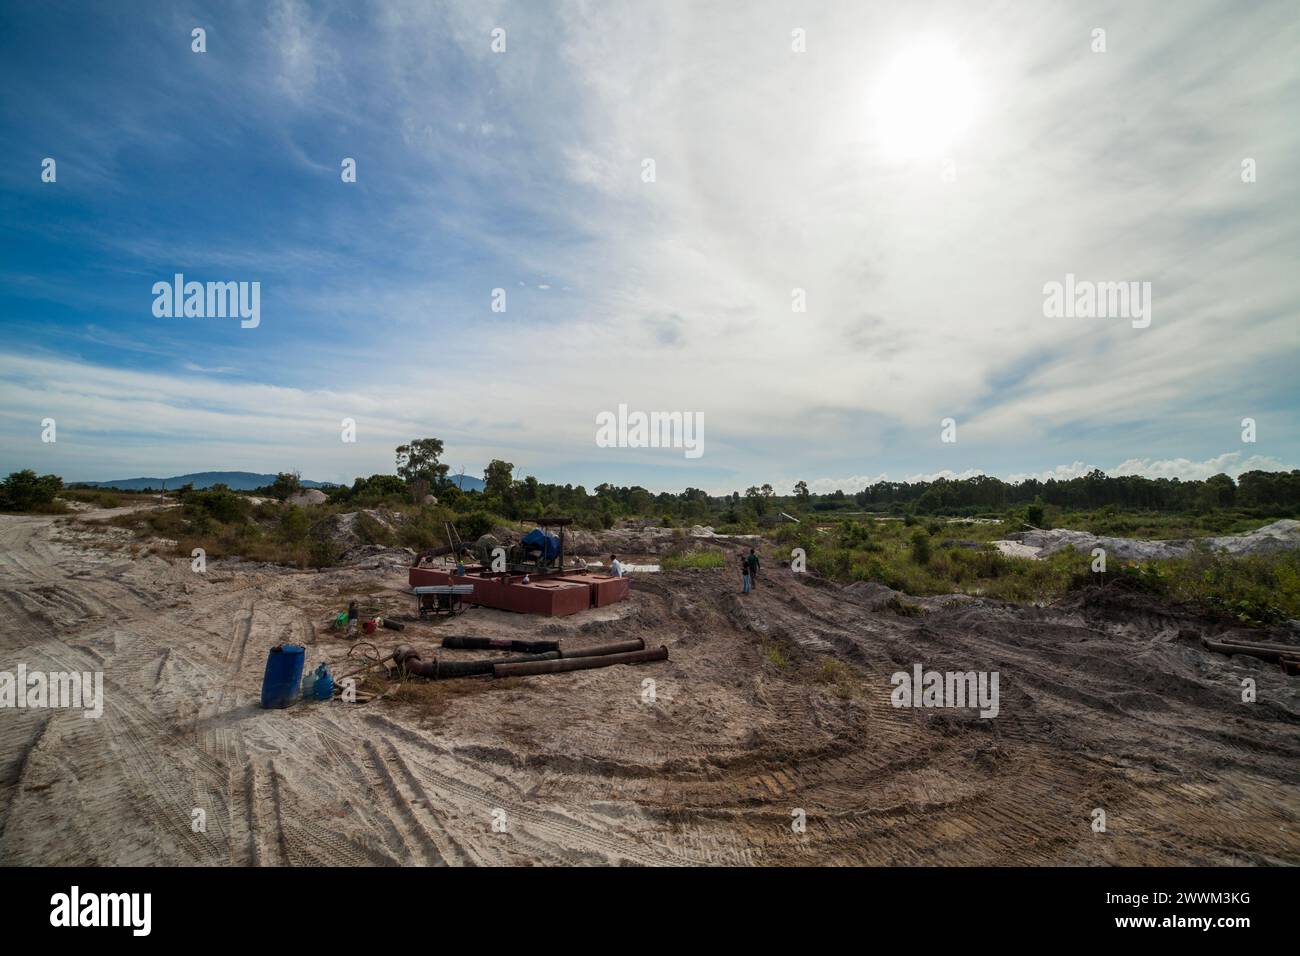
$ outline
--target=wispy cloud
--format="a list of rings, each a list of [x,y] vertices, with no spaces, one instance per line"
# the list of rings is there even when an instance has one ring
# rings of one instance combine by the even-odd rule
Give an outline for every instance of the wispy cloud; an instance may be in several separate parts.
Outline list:
[[[854,3],[709,3],[387,3],[377,8],[288,1],[109,12],[69,5],[11,12],[0,45],[1,131],[19,159],[0,165],[5,261],[0,317],[13,330],[0,369],[1,467],[46,461],[82,478],[194,465],[300,470],[329,478],[391,468],[389,443],[435,433],[470,463],[499,455],[559,481],[615,480],[721,491],[806,478],[819,490],[861,487],[871,475],[1039,474],[1053,462],[1107,461],[1190,477],[1231,447],[1243,416],[1259,419],[1259,443],[1218,469],[1299,459],[1295,255],[1300,248],[1300,132],[1294,123],[1300,26],[1288,4],[1093,5],[1085,21],[1065,2],[993,11],[958,2],[931,4],[924,15]],[[882,141],[869,104],[897,51],[934,36],[948,40],[977,90],[978,109],[947,155],[899,162]],[[706,453],[697,463],[593,445],[593,418],[621,402],[647,409],[703,411],[709,426]],[[201,280],[261,280],[263,325],[152,318],[148,286],[177,270]],[[1065,276],[1152,282],[1153,324],[1044,318],[1042,286]],[[32,418],[58,408],[59,449],[31,447]],[[366,417],[364,450],[340,446],[336,417]],[[36,162],[58,156],[59,183],[40,184]],[[190,53],[189,29],[207,25],[209,53]],[[1089,50],[1092,26],[1108,29],[1108,53]],[[1240,161],[1258,159],[1258,183],[1241,183]],[[958,420],[957,444],[938,440],[945,417]],[[340,181],[343,157],[357,160],[357,183]],[[507,52],[491,52],[492,28],[506,29]],[[507,311],[490,311],[495,288],[508,290]],[[793,28],[806,30],[807,52],[791,51]]]

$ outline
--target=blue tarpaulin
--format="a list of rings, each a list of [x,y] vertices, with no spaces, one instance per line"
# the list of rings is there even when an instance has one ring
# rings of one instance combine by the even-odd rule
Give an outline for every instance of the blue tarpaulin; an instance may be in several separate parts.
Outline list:
[[[551,560],[558,558],[560,551],[560,542],[558,536],[542,529],[538,528],[527,533],[523,539],[524,548],[541,551],[544,557]]]

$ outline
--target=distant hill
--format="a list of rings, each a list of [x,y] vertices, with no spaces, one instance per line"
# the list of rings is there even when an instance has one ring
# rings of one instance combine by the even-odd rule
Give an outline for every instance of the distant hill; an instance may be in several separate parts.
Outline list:
[[[237,491],[249,491],[272,484],[277,476],[273,474],[261,474],[246,472],[225,472],[213,471],[161,478],[157,477],[144,477],[95,482],[77,482],[72,484],[88,487],[110,488],[128,491],[136,491],[146,489],[163,489],[174,490],[188,483],[201,490],[219,483]],[[449,475],[449,481],[465,491],[477,490],[481,492],[485,487],[484,479],[468,475]],[[323,482],[301,479],[301,485],[305,488],[328,488],[337,487],[337,483]]]
[[[190,483],[197,489],[204,489],[216,484],[224,484],[232,490],[247,491],[270,485],[275,481],[276,475],[245,472],[218,472],[213,471],[176,476],[166,478],[144,477],[95,482],[77,482],[78,485],[123,490],[163,489],[174,490]],[[336,483],[320,482],[303,479],[301,485],[307,488],[327,488],[336,487]]]

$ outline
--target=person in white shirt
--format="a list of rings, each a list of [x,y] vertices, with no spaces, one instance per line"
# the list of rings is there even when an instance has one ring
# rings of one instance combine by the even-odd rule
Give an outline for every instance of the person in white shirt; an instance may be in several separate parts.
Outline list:
[[[614,577],[623,577],[623,569],[621,564],[615,555],[611,554],[610,575]]]

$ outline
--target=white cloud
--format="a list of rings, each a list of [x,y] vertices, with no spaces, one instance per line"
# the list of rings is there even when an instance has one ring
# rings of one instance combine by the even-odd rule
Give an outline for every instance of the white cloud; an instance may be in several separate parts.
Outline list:
[[[302,277],[292,316],[268,316],[267,324],[301,322],[300,348],[210,354],[185,366],[194,377],[118,372],[73,360],[33,363],[14,357],[0,365],[2,437],[29,449],[32,416],[54,407],[70,427],[56,452],[91,478],[118,464],[131,470],[229,454],[262,470],[293,465],[322,478],[390,469],[393,440],[436,433],[470,462],[500,456],[535,467],[587,454],[595,412],[616,407],[704,412],[709,425],[704,467],[742,488],[793,472],[849,475],[809,482],[815,491],[854,490],[879,478],[860,473],[903,461],[912,481],[973,474],[967,463],[1070,461],[1037,477],[1072,477],[1100,459],[1155,473],[1246,470],[1243,459],[1212,466],[1229,422],[1272,408],[1260,461],[1293,460],[1300,437],[1288,373],[1300,355],[1295,329],[1298,177],[1263,173],[1250,188],[1237,179],[1239,155],[1294,156],[1300,137],[1294,114],[1296,20],[1284,7],[1219,5],[1184,14],[1118,2],[1097,10],[1124,50],[1095,56],[1058,5],[995,14],[958,2],[936,5],[928,21],[954,44],[988,104],[952,148],[957,180],[944,183],[939,161],[891,162],[867,110],[882,67],[919,38],[914,13],[843,0],[801,10],[810,50],[792,55],[788,5],[757,0],[738,18],[732,3],[434,5],[393,0],[360,25],[351,6],[282,1],[239,72],[238,119],[271,113],[284,129],[383,145],[395,174],[381,189],[400,198],[401,215],[336,247],[328,203],[307,244],[272,233],[264,244],[123,234],[111,250],[138,267],[184,259],[248,271],[259,263]],[[1043,319],[1041,287],[1065,275],[1154,283],[1153,326],[1135,331],[1124,321]],[[512,275],[543,276],[572,296],[536,296],[521,279],[504,316],[486,314],[487,291]],[[420,250],[418,275],[388,276],[392,235]],[[366,418],[359,449],[329,440],[339,415]],[[487,283],[437,264],[484,259],[500,272]],[[294,156],[337,181],[334,155],[327,163],[284,133]],[[509,53],[492,56],[486,38],[494,23],[509,23]],[[962,444],[939,450],[937,422],[956,416]],[[461,324],[427,332],[432,302]],[[683,470],[678,486],[722,487]],[[794,287],[807,291],[808,312],[790,311]],[[289,381],[343,382],[345,387],[282,388]],[[656,159],[657,182],[641,181],[643,158]],[[210,377],[236,368],[253,382],[215,381]],[[459,49],[431,58],[430,37]],[[338,338],[333,366],[318,345]],[[491,125],[497,136],[457,135]]]
[[[1273,471],[1288,471],[1296,467],[1271,456],[1253,455],[1244,458],[1240,452],[1229,452],[1203,461],[1190,461],[1185,458],[1160,460],[1144,459],[1129,459],[1121,463],[1108,473],[1115,476],[1128,475],[1138,475],[1150,478],[1178,478],[1184,480],[1203,480],[1221,472],[1235,479],[1241,474],[1252,470]]]

